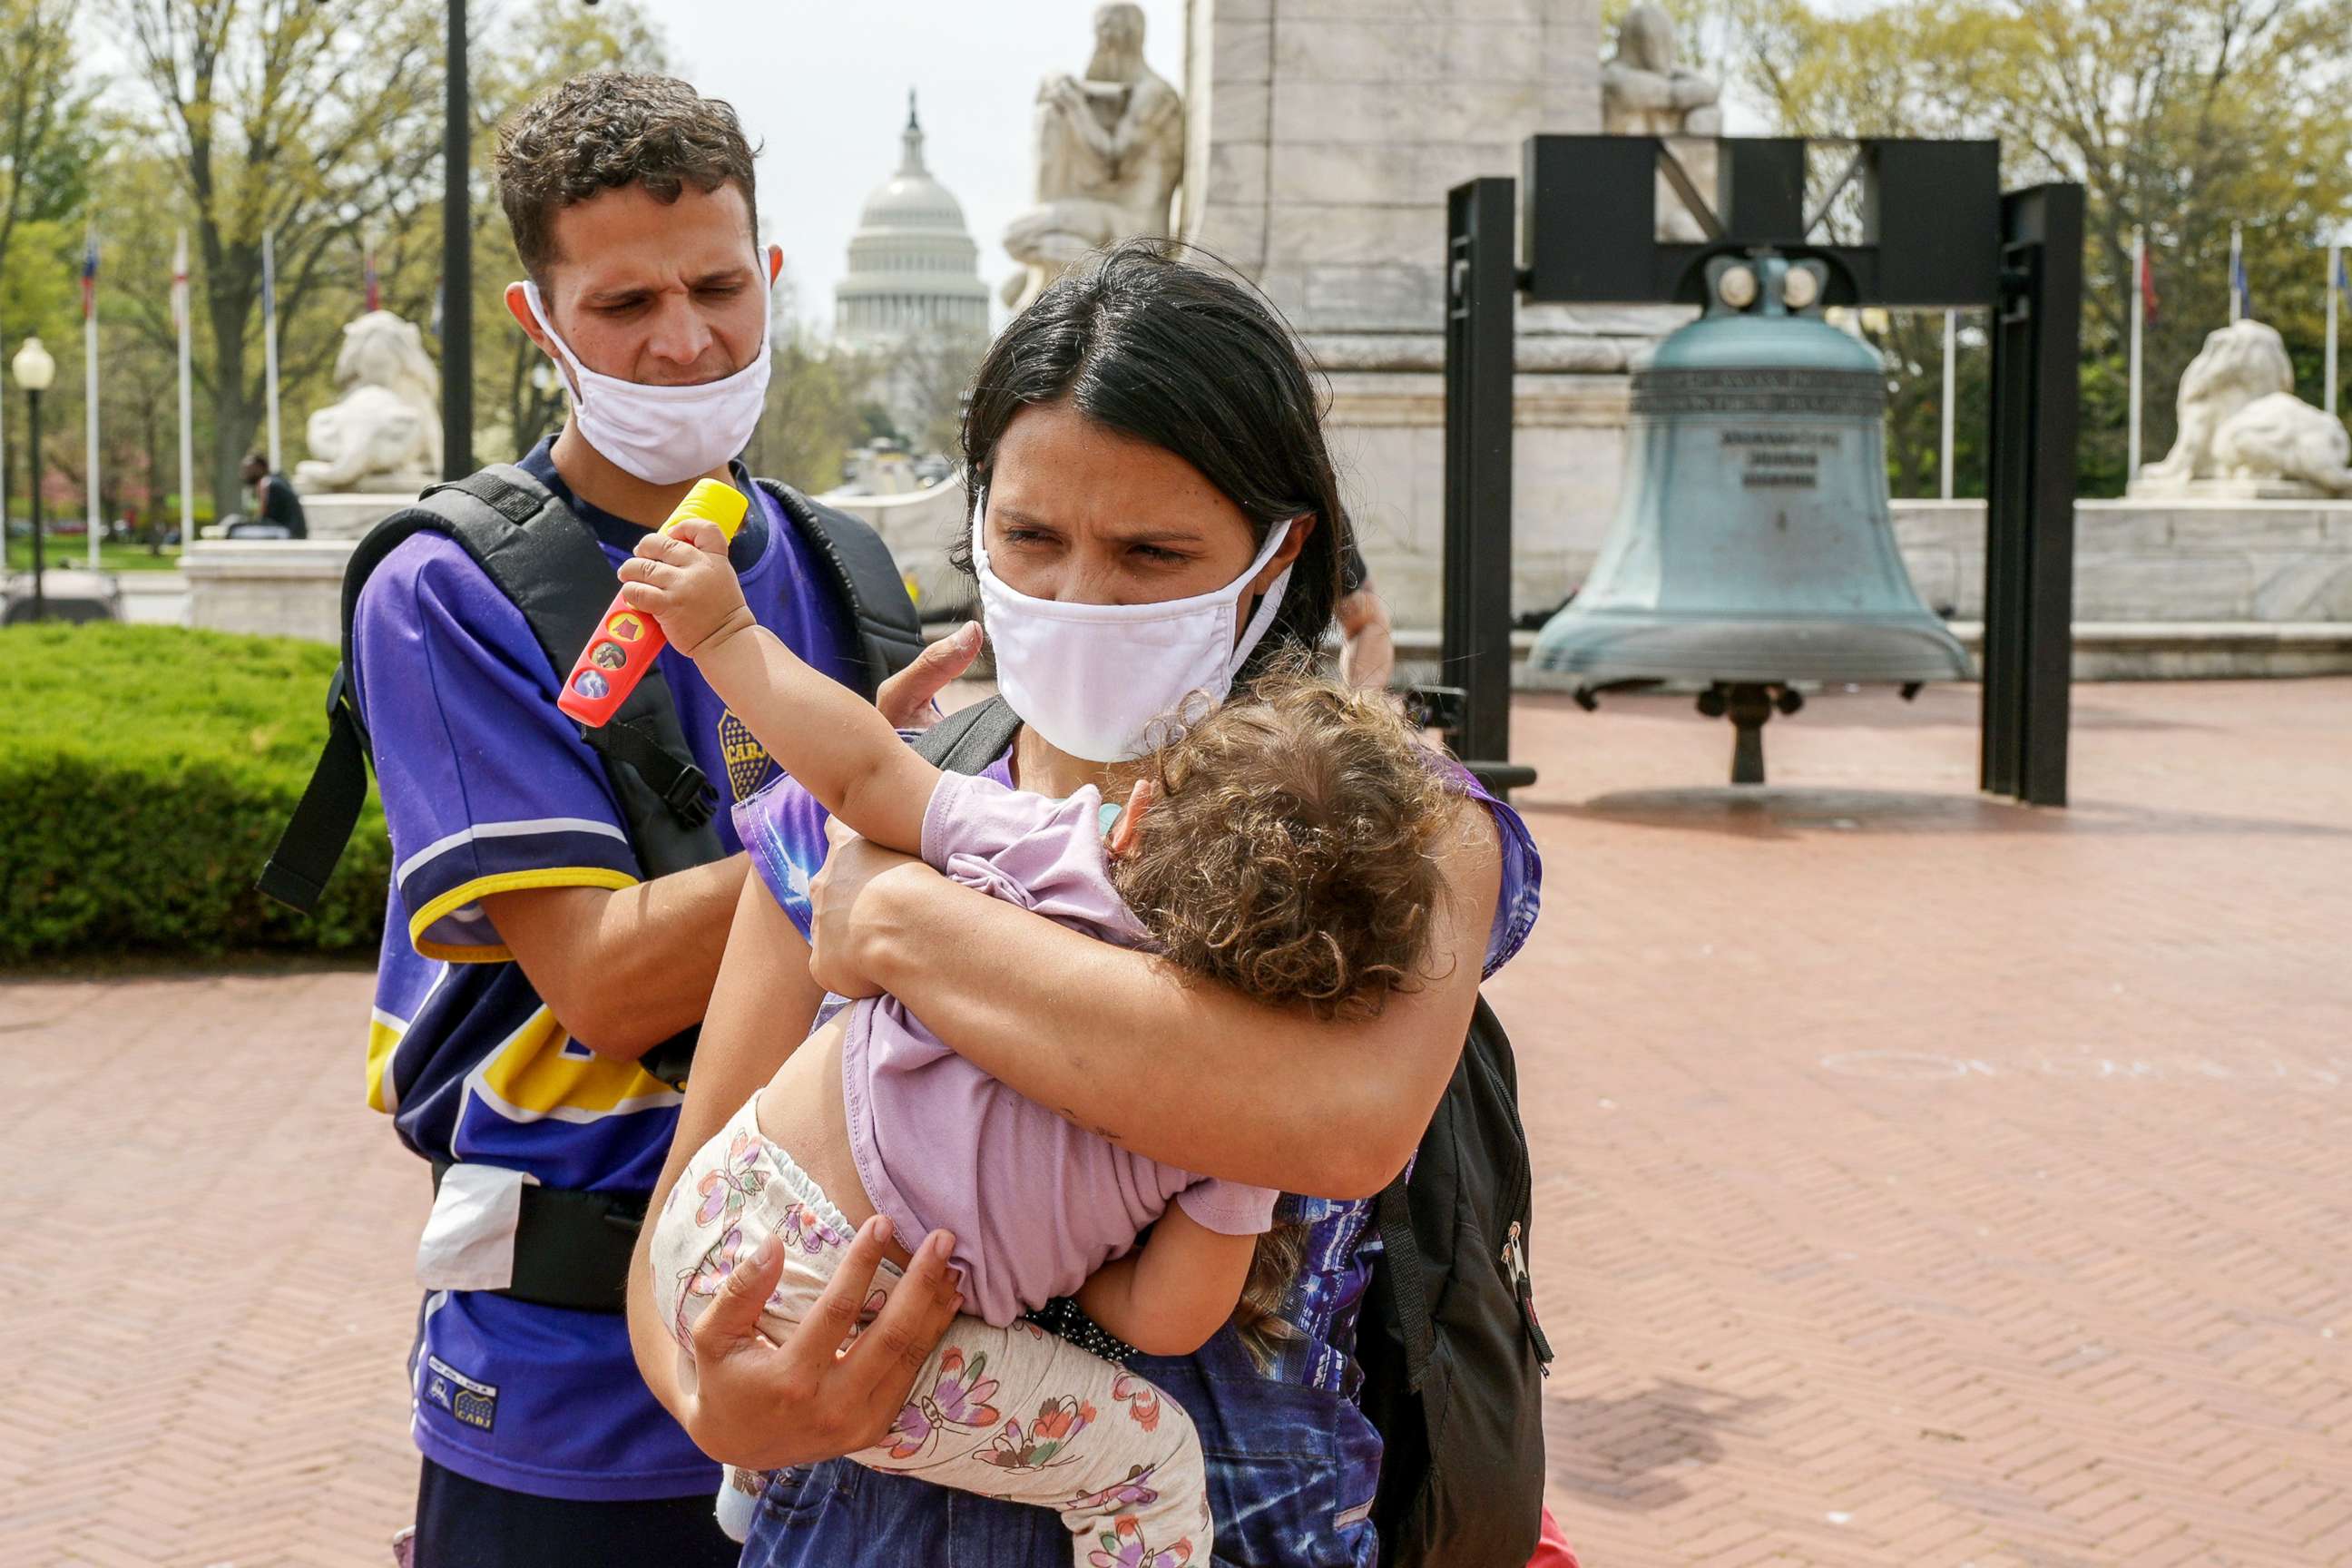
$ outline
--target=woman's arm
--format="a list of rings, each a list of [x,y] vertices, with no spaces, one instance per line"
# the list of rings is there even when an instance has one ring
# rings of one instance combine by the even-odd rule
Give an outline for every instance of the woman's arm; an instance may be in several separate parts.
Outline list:
[[[707,1453],[756,1469],[834,1458],[870,1445],[886,1431],[911,1389],[913,1377],[959,1307],[940,1233],[917,1247],[913,1266],[877,1321],[844,1355],[834,1354],[857,1317],[887,1231],[867,1224],[815,1309],[781,1347],[757,1332],[760,1311],[782,1271],[782,1250],[771,1245],[738,1268],[693,1330],[692,1379],[682,1379],[679,1351],[649,1300],[647,1252],[653,1219],[643,1228],[627,1282],[627,1319],[633,1352],[648,1387]],[[763,1084],[802,1040],[823,993],[808,977],[805,943],[757,875],[747,879],[705,1022],[674,1141],[647,1211],[657,1217],[685,1162]]]
[[[1486,807],[1464,801],[1442,860],[1451,895],[1433,921],[1429,981],[1368,1020],[1318,1020],[1303,1008],[1272,1007],[1186,975],[1150,955],[1105,943],[941,878],[921,863],[841,837],[814,886],[816,979],[845,994],[888,990],[962,1055],[1030,1098],[1138,1153],[1194,1172],[1283,1191],[1350,1198],[1374,1194],[1408,1162],[1457,1062],[1475,1001],[1501,881],[1500,846]]]
[[[1081,1286],[1075,1299],[1089,1319],[1108,1332],[1146,1354],[1168,1356],[1192,1355],[1232,1317],[1248,1277],[1257,1237],[1223,1235],[1198,1223],[1178,1205],[1171,1204],[1137,1250],[1104,1265]]]

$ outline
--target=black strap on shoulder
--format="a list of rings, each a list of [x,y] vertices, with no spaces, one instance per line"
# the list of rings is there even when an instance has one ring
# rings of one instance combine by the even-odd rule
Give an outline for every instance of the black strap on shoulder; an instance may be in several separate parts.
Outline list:
[[[941,719],[913,741],[914,750],[927,761],[947,772],[976,775],[1003,755],[1020,728],[1021,721],[1000,695],[961,709]]]
[[[367,747],[353,705],[348,700],[346,668],[339,664],[331,679],[327,706],[328,734],[315,770],[256,884],[264,894],[305,914],[315,908],[354,828],[367,792]]]
[[[341,593],[341,664],[331,691],[329,733],[319,763],[258,882],[261,890],[305,912],[314,907],[348,841],[364,800],[368,735],[349,686],[357,605],[371,574],[394,550],[418,532],[437,532],[457,542],[522,614],[558,682],[593,633],[615,590],[615,574],[590,529],[556,496],[519,466],[496,465],[436,487],[371,529],[347,564]],[[710,826],[717,794],[693,760],[667,679],[657,666],[655,679],[642,680],[604,730],[583,732],[603,758],[642,871],[650,879],[715,860],[720,845]]]
[[[771,479],[754,480],[778,505],[827,567],[851,614],[864,671],[862,692],[870,701],[883,680],[912,662],[924,647],[923,629],[898,567],[887,544],[870,525],[845,511],[815,502],[801,491]]]
[[[1435,1340],[1426,1285],[1426,1266],[1412,1228],[1407,1195],[1407,1174],[1400,1174],[1377,1196],[1374,1217],[1386,1263],[1385,1274],[1395,1321],[1401,1330],[1407,1385],[1415,1394],[1421,1390]]]

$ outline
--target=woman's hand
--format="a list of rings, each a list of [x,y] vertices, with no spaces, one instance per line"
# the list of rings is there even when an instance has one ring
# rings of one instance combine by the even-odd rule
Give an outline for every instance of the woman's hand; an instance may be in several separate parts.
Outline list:
[[[679,1418],[698,1447],[722,1462],[757,1470],[815,1463],[871,1447],[887,1434],[911,1392],[915,1377],[961,1305],[946,1264],[950,1242],[943,1231],[928,1237],[883,1309],[845,1351],[835,1351],[856,1328],[888,1236],[888,1221],[876,1215],[861,1226],[841,1265],[802,1323],[781,1346],[760,1333],[757,1321],[783,1267],[781,1244],[772,1236],[725,1280],[711,1305],[690,1331],[692,1371],[684,1374]]]
[[[836,819],[828,819],[829,851],[824,866],[809,883],[812,911],[810,973],[816,982],[836,994],[853,999],[882,994],[877,953],[878,946],[909,927],[898,894],[919,895],[944,879],[919,859],[876,846]]]

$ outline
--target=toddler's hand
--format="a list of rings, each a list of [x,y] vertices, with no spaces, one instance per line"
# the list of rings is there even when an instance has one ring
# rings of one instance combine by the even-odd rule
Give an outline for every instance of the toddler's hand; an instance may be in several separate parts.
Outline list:
[[[667,533],[654,532],[640,542],[633,558],[621,566],[622,597],[632,607],[655,616],[672,645],[688,658],[700,658],[730,637],[755,624],[726,552],[727,542],[720,531],[708,522],[689,520]]]

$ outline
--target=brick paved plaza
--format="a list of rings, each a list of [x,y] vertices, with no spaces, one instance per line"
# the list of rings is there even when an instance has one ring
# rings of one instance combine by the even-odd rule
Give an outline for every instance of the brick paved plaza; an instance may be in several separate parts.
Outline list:
[[[1518,754],[1544,772],[1522,800],[1549,858],[1547,916],[1533,947],[1491,991],[1517,1043],[1538,1179],[1538,1281],[1559,1362],[1548,1387],[1551,1500],[1589,1565],[2352,1565],[2352,681],[2078,688],[2073,811],[2032,812],[1974,795],[1974,690],[1824,699],[1767,734],[1775,790],[1743,800],[1722,787],[1730,731],[1667,700],[1622,700],[1591,717],[1553,698],[1520,702]],[[0,1272],[11,1372],[0,1387],[0,1563],[380,1565],[414,1488],[402,1364],[415,1303],[406,1275],[426,1182],[359,1098],[368,976],[335,971],[0,987]]]

